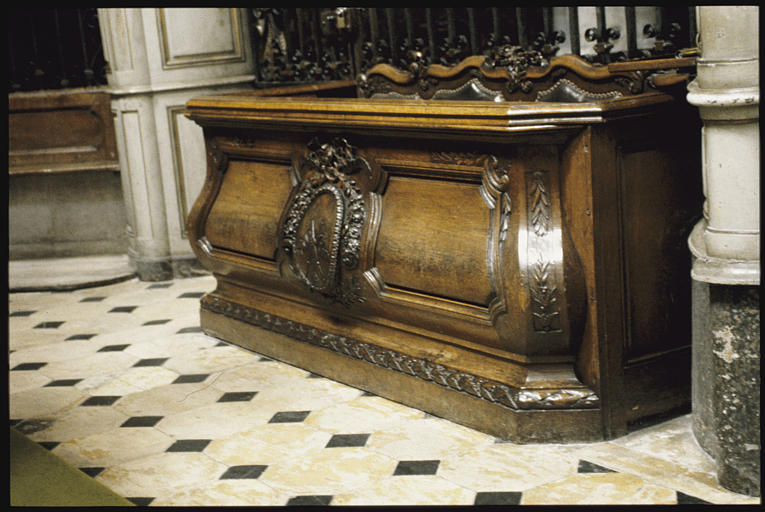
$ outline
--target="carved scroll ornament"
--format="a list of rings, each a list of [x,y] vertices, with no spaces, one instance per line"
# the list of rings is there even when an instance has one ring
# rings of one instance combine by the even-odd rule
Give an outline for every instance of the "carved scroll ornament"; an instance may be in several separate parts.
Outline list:
[[[369,170],[369,164],[356,154],[356,150],[343,139],[337,138],[330,143],[320,144],[315,140],[308,145],[309,152],[300,165],[303,177],[291,202],[287,205],[285,218],[281,231],[281,249],[288,258],[291,270],[306,287],[332,301],[347,305],[364,300],[359,293],[358,277],[346,274],[358,266],[362,231],[366,215],[364,197],[358,183],[351,176],[364,169]]]

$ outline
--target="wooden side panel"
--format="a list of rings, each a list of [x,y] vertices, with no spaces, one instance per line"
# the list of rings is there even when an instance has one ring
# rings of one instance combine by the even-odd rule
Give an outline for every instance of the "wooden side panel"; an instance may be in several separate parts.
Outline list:
[[[488,273],[487,253],[490,211],[481,197],[478,185],[403,177],[392,177],[383,196],[383,212],[375,259],[376,265],[386,285],[488,307],[491,292]]]
[[[275,163],[259,161],[235,160],[231,159],[224,175],[217,198],[211,209],[206,222],[205,233],[212,246],[273,260],[277,246],[278,222],[292,187],[287,163]]]
[[[695,171],[689,174],[687,158],[673,158],[671,147],[622,150],[620,161],[622,197],[622,229],[624,242],[627,330],[625,358],[629,361],[653,353],[659,353],[690,344],[691,281],[687,239],[698,214],[701,196]]]
[[[88,93],[60,91],[43,94],[27,94],[9,95],[9,174],[23,174],[53,172],[67,172],[83,170],[119,170],[114,127],[111,111],[109,94],[100,92]]]

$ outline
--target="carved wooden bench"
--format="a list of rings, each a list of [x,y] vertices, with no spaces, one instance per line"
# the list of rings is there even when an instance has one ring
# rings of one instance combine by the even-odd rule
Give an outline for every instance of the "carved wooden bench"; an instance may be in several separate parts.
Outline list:
[[[546,60],[513,48],[489,57],[472,57],[453,68],[423,65],[416,54],[408,71],[379,65],[358,79],[358,98],[333,98],[331,85],[311,91],[314,97],[243,94],[194,98],[187,104],[189,117],[205,128],[209,174],[188,221],[189,238],[200,261],[216,275],[218,288],[201,300],[201,326],[207,333],[345,383],[516,442],[565,442],[598,440],[623,435],[634,422],[690,403],[690,275],[686,238],[700,211],[698,120],[692,108],[656,86],[682,84],[684,77],[665,64],[653,64],[660,72],[631,69],[630,63],[596,67],[572,56]]]

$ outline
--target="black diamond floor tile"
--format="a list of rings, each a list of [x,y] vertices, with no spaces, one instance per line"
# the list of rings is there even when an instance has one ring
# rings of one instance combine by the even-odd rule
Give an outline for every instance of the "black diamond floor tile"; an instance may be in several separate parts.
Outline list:
[[[679,491],[676,491],[677,501],[678,505],[703,504],[712,504],[712,503],[702,499],[689,495],[683,493]]]
[[[131,313],[138,307],[136,306],[118,306],[120,307],[115,307],[108,311],[110,313]]]
[[[201,327],[196,326],[198,327],[188,327],[180,329],[176,334],[197,333],[201,333],[202,331]]]
[[[50,328],[54,329],[59,327],[65,322],[61,321],[48,321],[46,322],[42,322],[36,325],[34,328]]]
[[[412,460],[410,461],[400,461],[394,471],[393,475],[436,475],[440,461],[438,460]]]
[[[115,352],[124,351],[127,347],[131,346],[128,344],[123,344],[119,345],[111,345],[105,346],[99,349],[98,352]]]
[[[197,383],[202,382],[210,375],[208,374],[184,374],[186,375],[181,375],[174,380],[171,384]]]
[[[122,397],[120,396],[92,396],[85,400],[81,405],[84,406],[109,406],[113,404]]]
[[[616,471],[612,470],[596,464],[583,460],[579,460],[578,467],[578,473],[611,473]]]
[[[157,319],[159,320],[154,320],[148,321],[142,324],[142,326],[162,325],[171,321],[171,319]]]
[[[84,473],[92,477],[95,477],[102,472],[106,468],[102,467],[79,467],[78,469]]]
[[[167,283],[156,283],[151,285],[146,288],[148,289],[162,289],[169,288],[174,283],[171,282]]]
[[[375,394],[368,391],[364,391],[361,395],[363,397],[374,397],[379,396]]]
[[[321,375],[313,373],[309,373],[309,374],[307,377],[307,378],[312,379],[318,379],[325,378]]]
[[[302,496],[297,496],[289,499],[286,505],[289,506],[328,506],[331,502],[334,496],[330,495],[304,495]]]
[[[519,505],[522,497],[522,492],[478,492],[476,495],[474,505]]]
[[[26,310],[24,311],[16,311],[9,314],[9,317],[26,317],[36,312],[36,310]]]
[[[169,452],[202,452],[212,440],[206,439],[185,439],[183,440],[178,440],[165,451]]]
[[[99,297],[87,297],[81,300],[80,302],[98,302],[103,301],[106,297],[101,296]]]
[[[256,479],[269,467],[265,465],[239,465],[235,466],[229,467],[219,479]]]
[[[76,340],[88,340],[92,338],[98,334],[75,334],[65,339],[65,341]]]
[[[73,386],[82,381],[84,379],[62,379],[58,380],[54,380],[46,384],[45,387],[60,387]]]
[[[257,393],[257,391],[253,391],[251,392],[228,392],[223,394],[218,400],[218,402],[239,402],[250,401]]]
[[[216,343],[215,347],[225,347],[230,345],[230,344],[224,341],[218,341],[220,342]]]
[[[358,434],[334,434],[326,446],[326,448],[343,447],[364,447],[370,435],[367,433],[362,433]]]
[[[162,366],[169,358],[149,358],[147,359],[142,359],[135,363],[132,367],[145,367]]]
[[[50,451],[52,450],[60,444],[59,442],[48,442],[44,441],[42,442],[38,442],[39,445],[46,449]]]
[[[127,419],[120,427],[151,427],[157,424],[164,416],[135,416]]]
[[[126,497],[127,500],[131,502],[135,505],[141,507],[147,507],[154,501],[155,497]]]
[[[177,298],[200,298],[204,296],[205,292],[187,292],[178,296]]]
[[[30,371],[37,370],[47,365],[47,362],[30,362],[26,363],[21,363],[11,369],[11,371]]]
[[[269,423],[293,423],[300,422],[304,421],[306,417],[310,414],[310,411],[285,411],[281,412],[277,412],[269,421]]]

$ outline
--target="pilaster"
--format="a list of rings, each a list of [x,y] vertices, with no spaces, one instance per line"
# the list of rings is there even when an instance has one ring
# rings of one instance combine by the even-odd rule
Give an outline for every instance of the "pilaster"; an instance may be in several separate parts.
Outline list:
[[[250,90],[254,81],[253,66],[245,10],[237,8],[107,8],[98,10],[105,56],[109,66],[107,75],[116,127],[118,148],[128,220],[129,258],[142,280],[164,280],[195,273],[196,261],[185,233],[185,219],[204,182],[206,167],[202,130],[184,117],[186,101],[194,96]]]

